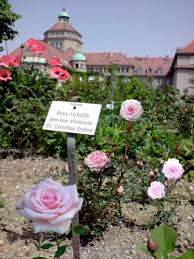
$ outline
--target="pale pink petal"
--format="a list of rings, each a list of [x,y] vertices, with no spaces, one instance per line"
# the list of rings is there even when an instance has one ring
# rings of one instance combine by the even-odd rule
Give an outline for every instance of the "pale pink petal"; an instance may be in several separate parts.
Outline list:
[[[24,216],[32,220],[41,219],[47,220],[57,216],[57,214],[53,214],[39,213],[31,210],[27,208],[24,208],[21,212]]]
[[[61,234],[68,233],[70,229],[71,225],[71,220],[66,220],[68,221],[62,222],[59,224],[54,224],[38,222],[33,222],[32,225],[34,229],[35,234],[36,233],[43,232],[45,233],[50,232],[55,232]]]

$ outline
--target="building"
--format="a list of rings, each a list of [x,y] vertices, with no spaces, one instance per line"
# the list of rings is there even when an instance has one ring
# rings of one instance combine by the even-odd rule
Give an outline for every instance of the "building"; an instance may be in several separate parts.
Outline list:
[[[170,79],[171,84],[180,90],[181,94],[192,95],[194,95],[194,41],[193,41],[183,48],[178,48],[176,52],[170,69],[169,70],[169,74],[168,76]]]
[[[81,52],[82,42],[82,36],[70,23],[70,17],[64,8],[63,11],[58,14],[58,22],[44,33],[44,40],[42,41],[46,48],[46,51],[40,56],[33,56],[29,49],[26,46],[23,50],[19,48],[9,54],[14,55],[21,55],[21,50],[23,57],[23,63],[29,63],[34,62],[38,65],[47,66],[48,68],[48,63],[53,56],[59,57],[61,60],[63,65],[68,68],[77,71],[104,74],[108,74],[108,67],[112,64],[117,65],[117,73],[125,77],[129,77],[134,76],[140,78],[153,87],[161,87],[167,84],[171,84],[178,89],[179,89],[182,94],[194,94],[194,40],[185,47],[177,49],[176,53],[174,57],[164,56],[166,57],[127,57],[125,54],[116,52]]]

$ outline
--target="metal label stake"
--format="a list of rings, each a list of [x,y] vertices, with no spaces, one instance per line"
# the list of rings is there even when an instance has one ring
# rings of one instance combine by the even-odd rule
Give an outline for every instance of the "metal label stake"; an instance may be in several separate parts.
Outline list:
[[[75,150],[75,134],[73,133],[68,133],[67,144],[67,155],[69,171],[69,185],[73,185],[77,183],[76,176],[76,169]],[[72,221],[72,237],[73,255],[73,259],[80,259],[80,238],[78,234],[74,233],[73,229],[74,231],[75,226],[79,225],[79,212],[78,214],[77,212]]]

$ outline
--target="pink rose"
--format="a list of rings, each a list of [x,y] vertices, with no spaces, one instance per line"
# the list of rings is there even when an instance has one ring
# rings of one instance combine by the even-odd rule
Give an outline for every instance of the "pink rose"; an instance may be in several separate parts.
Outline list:
[[[90,169],[92,171],[100,172],[104,170],[108,167],[109,167],[110,163],[110,161],[109,159],[104,152],[100,151],[94,151],[85,158],[85,163]]]
[[[60,234],[68,233],[71,225],[71,221],[74,216],[81,208],[84,199],[78,197],[77,189],[76,185],[67,186],[65,187],[59,183],[54,181],[50,179],[46,179],[30,190],[26,192],[23,199],[18,202],[16,206],[24,216],[32,221],[33,228],[35,233],[42,232],[56,232]]]
[[[48,63],[52,66],[62,66],[61,60],[57,57],[55,55]]]
[[[180,161],[174,158],[170,159],[169,159],[164,163],[162,171],[163,175],[164,174],[167,179],[171,179],[176,180],[182,177],[184,170],[182,166],[179,162]]]
[[[27,40],[25,44],[26,44],[26,46],[30,48],[33,53],[37,53],[42,54],[46,49],[45,45],[41,42],[38,40],[31,38]]]
[[[163,183],[157,181],[153,181],[150,186],[149,188],[148,186],[148,196],[152,198],[153,199],[163,199],[161,198],[165,197],[165,188],[164,184],[161,184]]]
[[[132,99],[131,100],[127,100],[122,103],[120,111],[120,116],[124,118],[125,120],[130,121],[135,121],[139,119],[143,113],[143,109],[140,102],[136,100]]]

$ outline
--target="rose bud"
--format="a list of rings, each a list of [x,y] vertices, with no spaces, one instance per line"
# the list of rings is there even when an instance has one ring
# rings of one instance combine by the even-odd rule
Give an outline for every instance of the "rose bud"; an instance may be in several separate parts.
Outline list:
[[[151,177],[154,177],[155,175],[154,171],[151,170],[149,173],[150,178]]]
[[[158,243],[154,241],[149,238],[148,237],[147,247],[149,251],[153,253],[157,251],[159,247]]]
[[[117,191],[118,195],[122,195],[124,191],[124,190],[123,186],[119,186],[117,189]]]

